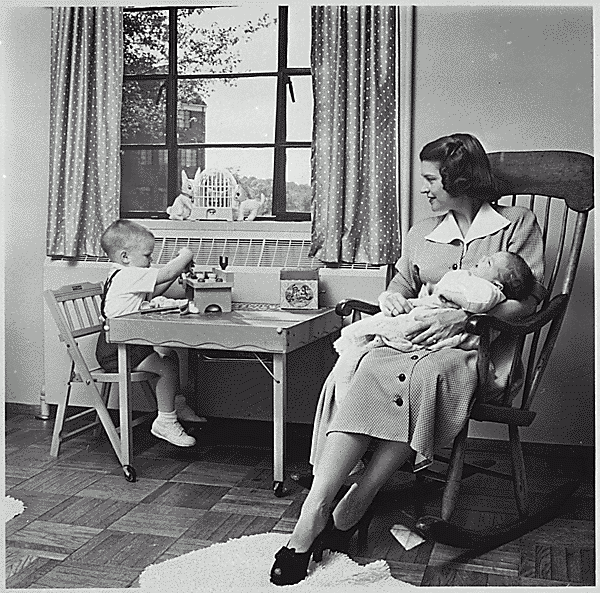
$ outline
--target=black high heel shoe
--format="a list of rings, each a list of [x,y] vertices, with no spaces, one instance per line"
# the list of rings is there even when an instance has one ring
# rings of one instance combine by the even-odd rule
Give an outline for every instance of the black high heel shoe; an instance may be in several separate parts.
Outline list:
[[[295,584],[303,580],[307,575],[309,563],[312,555],[314,562],[321,562],[326,540],[329,532],[334,529],[333,524],[333,518],[331,514],[325,527],[317,536],[307,551],[302,553],[297,553],[294,548],[282,547],[275,555],[275,562],[272,567],[270,575],[270,581],[276,585],[290,585]]]
[[[358,550],[363,550],[367,548],[369,526],[374,515],[374,506],[372,503],[367,509],[365,513],[355,525],[346,530],[340,530],[334,526],[327,535],[327,539],[324,546],[327,549],[347,554],[350,546],[350,542],[354,534],[358,531],[357,538],[357,544]]]

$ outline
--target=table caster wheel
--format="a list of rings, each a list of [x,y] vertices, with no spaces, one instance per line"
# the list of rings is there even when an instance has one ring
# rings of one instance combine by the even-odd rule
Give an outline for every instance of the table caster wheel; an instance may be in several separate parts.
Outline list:
[[[136,474],[135,469],[131,466],[127,465],[123,465],[123,469],[125,477],[128,482],[136,482]]]
[[[286,493],[285,489],[284,488],[284,483],[279,481],[275,481],[273,484],[273,490],[276,497],[283,497]]]

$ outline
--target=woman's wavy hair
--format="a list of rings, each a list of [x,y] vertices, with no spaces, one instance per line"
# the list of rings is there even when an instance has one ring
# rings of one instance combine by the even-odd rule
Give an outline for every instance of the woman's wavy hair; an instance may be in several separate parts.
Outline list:
[[[444,136],[425,145],[419,155],[420,160],[438,163],[444,189],[453,197],[463,195],[488,202],[495,202],[499,196],[488,157],[483,147],[477,138],[469,134],[454,134],[448,136]]]

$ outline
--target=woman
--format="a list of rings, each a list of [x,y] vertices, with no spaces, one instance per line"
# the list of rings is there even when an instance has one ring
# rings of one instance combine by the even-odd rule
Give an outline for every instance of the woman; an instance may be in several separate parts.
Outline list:
[[[467,420],[477,379],[475,350],[450,349],[434,352],[424,349],[407,354],[383,345],[372,350],[362,358],[342,401],[338,403],[323,390],[316,415],[311,458],[314,468],[314,479],[289,543],[277,553],[270,580],[279,585],[296,583],[305,578],[311,555],[318,562],[323,549],[345,551],[362,518],[368,526],[370,505],[378,491],[394,472],[407,461],[413,461],[415,471],[431,464],[434,448],[452,442]],[[422,184],[421,192],[428,200],[434,215],[414,225],[408,233],[402,256],[396,265],[397,273],[378,300],[383,314],[393,316],[409,312],[412,306],[406,299],[417,296],[422,285],[434,285],[449,269],[470,268],[483,256],[502,251],[516,252],[527,262],[537,280],[533,294],[524,301],[506,300],[489,313],[507,321],[531,314],[546,292],[541,284],[544,272],[542,235],[533,213],[526,208],[491,205],[497,196],[488,158],[480,142],[468,133],[442,137],[426,145],[420,153]],[[408,337],[413,343],[426,346],[463,331],[468,314],[456,308],[434,318],[424,318]],[[492,349],[493,372],[489,374],[500,389],[505,385],[511,353],[508,345],[496,341]],[[359,481],[350,488],[332,512],[333,499],[373,439],[373,456]]]

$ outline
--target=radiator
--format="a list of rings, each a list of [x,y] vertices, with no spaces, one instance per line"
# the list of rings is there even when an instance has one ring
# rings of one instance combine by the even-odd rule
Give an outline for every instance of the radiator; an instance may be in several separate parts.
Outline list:
[[[184,246],[192,248],[196,266],[218,266],[219,255],[228,255],[230,264],[227,269],[235,274],[233,300],[239,302],[279,303],[279,273],[282,268],[316,267],[314,259],[308,257],[310,245],[309,233],[287,232],[268,233],[263,230],[240,232],[236,227],[236,238],[224,234],[223,223],[214,229],[191,230],[153,229],[156,239],[153,260],[156,265],[164,265]],[[196,351],[190,359],[195,362],[202,361],[201,378],[204,393],[193,394],[193,385],[188,385],[188,401],[195,410],[208,416],[270,419],[272,400],[271,378],[260,363],[237,360],[226,353],[219,353],[217,358],[208,359]],[[333,306],[344,298],[353,297],[374,302],[385,287],[386,267],[358,265],[319,268],[320,306]],[[320,373],[316,373],[314,385],[304,384],[306,371],[302,369],[303,363],[322,365],[327,373],[335,358],[330,344],[320,344],[310,352],[299,351],[290,361],[290,378],[297,386],[290,385],[288,407],[290,421],[311,422],[321,380]],[[44,289],[55,289],[69,283],[105,281],[111,264],[106,257],[85,256],[74,260],[63,258],[47,258],[44,267]],[[71,363],[65,348],[59,341],[57,329],[49,311],[44,309],[44,368],[46,401],[57,404],[59,394],[64,393]],[[155,409],[155,402],[148,400],[142,390],[135,390],[132,399],[133,410],[148,411]],[[80,386],[73,386],[72,401],[74,405],[88,405],[89,401]],[[92,361],[96,337],[81,345],[83,353]],[[118,388],[114,387],[109,403],[110,408],[118,408]],[[187,355],[179,357],[182,364],[182,377],[187,377]]]

